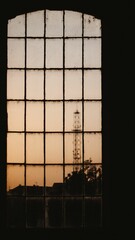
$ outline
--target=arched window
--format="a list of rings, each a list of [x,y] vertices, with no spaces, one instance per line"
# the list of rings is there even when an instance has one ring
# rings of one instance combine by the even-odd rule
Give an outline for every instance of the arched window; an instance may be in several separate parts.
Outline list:
[[[63,11],[42,10],[20,15],[8,21],[8,32],[7,47],[8,51],[7,72],[7,114],[8,112],[7,130],[7,226],[13,228],[19,227],[32,228],[63,228],[75,227],[86,228],[92,226],[101,227],[102,223],[102,126],[101,59],[101,20],[87,14],[73,11]]]

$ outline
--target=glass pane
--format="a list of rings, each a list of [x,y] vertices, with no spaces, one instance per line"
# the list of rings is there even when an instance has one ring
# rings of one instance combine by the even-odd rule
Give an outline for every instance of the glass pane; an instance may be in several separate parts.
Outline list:
[[[28,36],[37,37],[43,37],[44,35],[44,11],[35,11],[37,12],[32,12],[27,14],[27,36],[30,37]]]
[[[81,101],[78,101],[74,102],[66,102],[65,105],[65,130],[68,131],[73,131],[74,129],[74,115],[76,111],[78,111],[78,115],[79,119],[78,118],[80,125],[79,123],[80,127],[79,126],[78,130],[81,130],[82,116],[82,103]]]
[[[41,166],[35,165],[37,166],[26,166],[26,185],[29,186],[42,186],[40,187],[44,186],[44,168],[45,167]]]
[[[45,226],[48,228],[52,228],[53,227],[57,228],[58,227],[62,227],[63,221],[63,199],[59,197],[54,197],[52,198],[46,198],[46,206],[45,210],[46,216]]]
[[[26,109],[26,130],[29,131],[43,131],[44,128],[43,123],[43,103],[41,102],[27,102]]]
[[[48,11],[47,9],[46,14],[46,36],[49,37],[62,37],[63,35],[63,12],[61,11]]]
[[[20,15],[14,18],[9,20],[8,23],[8,37],[24,37],[25,35],[25,15]]]
[[[91,39],[84,39],[84,67],[92,67],[90,68],[95,67],[100,68],[101,66],[101,39],[93,39],[89,38]]]
[[[27,228],[43,228],[44,226],[44,199],[41,197],[32,197],[30,198],[31,197],[27,198],[26,207],[27,224]],[[37,195],[38,193],[38,188],[40,187],[36,186],[34,187],[34,191],[36,187],[37,189]]]
[[[82,161],[82,134],[80,133],[71,133],[69,134],[65,134],[65,163],[70,163],[72,164],[77,161],[75,161],[76,157],[79,157],[76,159],[78,159],[77,163],[81,163]]]
[[[57,186],[62,183],[63,183],[63,167],[61,166],[46,166],[46,186],[55,187],[55,185],[53,184],[60,183],[58,184],[57,185]]]
[[[42,39],[28,39],[27,42],[27,67],[30,68],[43,68],[44,66],[44,40]]]
[[[16,196],[18,197],[10,196],[13,194],[14,196],[14,189],[12,192],[11,190],[8,198],[7,196],[6,208],[7,206],[7,227],[11,229],[15,229],[16,228],[18,229],[23,228],[24,230],[25,226],[25,201],[24,197]],[[20,194],[22,191],[22,186],[18,186],[16,190],[17,194]]]
[[[7,165],[7,191],[11,192],[10,191],[13,193],[14,191],[14,194],[18,194],[18,191],[19,185],[24,185],[24,166],[20,165]]]
[[[22,102],[17,101],[11,102],[11,101],[7,103],[8,120],[8,130],[11,131],[23,131],[24,129],[24,103]]]
[[[62,102],[55,102],[49,103],[51,102],[47,103],[46,104],[46,131],[62,131],[63,127],[63,106]]]
[[[85,102],[84,105],[84,130],[89,131],[101,131],[101,102]]]
[[[82,71],[76,70],[77,71],[68,70],[70,71],[65,71],[65,98],[68,99],[82,99]]]
[[[29,163],[44,163],[44,141],[43,134],[33,133],[35,134],[27,134],[26,137],[26,162]]]
[[[92,16],[85,14],[84,15],[84,36],[87,37],[85,36],[92,37],[97,37],[101,36],[101,20],[98,19],[93,16]]]
[[[84,98],[87,99],[101,99],[101,71],[99,70],[86,70],[88,71],[84,71]]]
[[[55,99],[53,100],[58,100],[59,98],[59,100],[63,98],[63,71],[58,70],[56,71],[50,70],[52,71],[46,71],[46,99],[52,100]]]
[[[24,42],[25,44],[24,39],[8,39],[8,67],[11,68],[15,68],[13,67],[20,68],[24,68],[24,64],[25,60],[24,55],[25,52],[24,49],[25,51]]]
[[[24,99],[24,71],[20,70],[8,70],[7,73],[7,99]]]
[[[8,133],[7,136],[7,162],[14,163],[24,163],[24,134],[20,133],[18,134],[19,133],[14,133],[12,134]]]
[[[65,223],[66,227],[82,227],[83,215],[83,199],[81,198],[69,198],[65,200],[65,221],[66,219]]]
[[[103,135],[95,133],[97,134],[84,134],[84,157],[85,161],[87,160],[91,160],[93,164],[94,163],[101,163],[102,159],[102,136]]]
[[[80,39],[66,39],[65,42],[65,67],[69,68],[73,68],[82,67],[82,40]]]
[[[39,71],[33,70],[34,71],[29,70],[28,72],[27,70],[27,84],[26,89],[27,93],[26,98],[29,99],[43,99],[44,97],[44,73],[43,71]]]
[[[82,14],[77,12],[67,11],[65,11],[65,36],[68,37],[66,36],[71,37],[81,37],[82,35]]]
[[[62,134],[46,134],[46,163],[62,163],[63,161],[63,141]]]
[[[59,39],[47,39],[46,42],[46,67],[49,68],[62,68],[63,66],[63,40]]]

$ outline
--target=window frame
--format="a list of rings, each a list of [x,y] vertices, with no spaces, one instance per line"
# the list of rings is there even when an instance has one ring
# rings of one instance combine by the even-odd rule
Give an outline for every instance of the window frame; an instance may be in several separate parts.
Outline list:
[[[2,170],[0,173],[0,191],[1,189],[0,198],[0,205],[3,206],[0,217],[0,222],[3,229],[5,228],[6,218],[6,159],[7,155],[6,151],[6,147],[7,117],[7,113],[6,115],[7,110],[6,101],[7,97],[6,95],[7,87],[6,83],[7,65],[7,24],[9,19],[16,16],[21,14],[43,9],[48,8],[54,10],[61,10],[61,7],[57,6],[52,6],[47,4],[39,4],[39,7],[37,2],[33,7],[26,4],[21,10],[17,6],[14,10],[14,6],[10,8],[12,9],[8,12],[6,17],[4,16],[0,24],[0,28],[2,33],[2,37],[0,39],[1,56],[0,61],[1,68],[0,71],[0,76],[4,80],[0,82],[0,116],[2,116],[0,127],[0,145],[2,146],[2,150],[0,158],[0,166]],[[103,229],[110,227],[110,213],[109,190],[109,186],[110,170],[109,172],[110,165],[110,161],[107,160],[110,158],[109,149],[109,131],[108,124],[109,118],[107,112],[109,108],[109,97],[107,91],[109,87],[107,81],[105,81],[107,78],[106,69],[105,52],[105,42],[106,38],[104,38],[105,26],[105,22],[102,15],[99,10],[100,6],[99,5],[98,9],[96,5],[84,8],[81,3],[78,7],[64,7],[65,11],[67,9],[69,10],[78,11],[89,14],[101,19],[102,27],[102,61],[101,59],[102,65],[102,153],[103,183],[103,213],[102,211],[103,217]],[[20,5],[23,6],[23,4]]]

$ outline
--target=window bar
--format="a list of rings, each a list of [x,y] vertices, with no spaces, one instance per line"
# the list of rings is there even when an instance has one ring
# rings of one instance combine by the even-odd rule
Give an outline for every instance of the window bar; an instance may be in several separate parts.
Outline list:
[[[6,102],[7,96],[7,83],[6,79],[7,79],[6,73],[7,59],[7,40],[6,42],[7,34],[7,25],[5,22],[3,25],[2,20],[0,24],[1,33],[5,33],[3,35],[3,39],[1,36],[0,39],[0,50],[1,54],[0,59],[0,74],[2,81],[0,81],[0,114],[1,118],[0,123],[0,144],[1,148],[0,161],[0,204],[2,207],[0,210],[0,223],[1,229],[5,227],[7,222],[6,221],[7,216],[6,207],[6,201],[7,181],[7,168],[6,166],[7,152],[7,106]]]
[[[43,143],[44,147],[44,208],[43,206],[44,212],[44,229],[46,225],[46,210],[47,212],[46,205],[46,200],[45,196],[46,188],[46,173],[45,175],[46,167],[46,153],[45,155],[46,149],[46,138],[45,140],[46,136],[45,131],[46,128],[45,123],[46,113],[45,109],[46,103],[45,101],[46,97],[46,70],[45,72],[46,64],[46,10],[44,10],[44,91],[43,89],[44,93],[44,120],[43,118],[44,124],[44,140],[43,138],[44,144]]]
[[[26,75],[27,71],[27,14],[25,14],[25,51],[24,55],[25,59],[24,74],[24,86],[25,84],[24,89],[24,195],[25,211],[25,228],[27,228],[27,206],[26,191],[27,186],[26,185],[26,106],[27,108],[26,101],[26,81],[27,73]]]
[[[103,59],[102,52],[102,20],[101,23],[101,37],[100,35],[101,43],[101,68],[99,69],[101,72],[101,141],[102,145],[101,150],[102,148],[101,152],[102,150],[101,159],[102,172],[103,174],[103,143],[102,138],[103,130],[102,132],[103,128],[102,130],[103,126],[102,128],[103,118],[103,107],[102,109],[103,104],[102,93],[103,89],[102,80],[102,57]],[[103,201],[102,186],[101,189],[101,214],[100,227],[102,227],[103,223]]]
[[[64,183],[65,173],[65,12],[63,9],[63,181]],[[65,227],[65,204],[64,197],[62,203],[63,223],[63,227]]]
[[[84,172],[84,15],[82,12],[82,160],[83,174]],[[83,191],[82,195],[83,193],[82,208],[82,226],[84,229],[85,225],[85,192],[84,177],[83,179]]]

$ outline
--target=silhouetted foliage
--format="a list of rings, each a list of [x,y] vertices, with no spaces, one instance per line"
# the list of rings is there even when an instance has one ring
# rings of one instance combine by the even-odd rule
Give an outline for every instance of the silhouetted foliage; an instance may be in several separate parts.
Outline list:
[[[82,168],[78,171],[74,171],[71,173],[69,173],[65,179],[65,187],[66,191],[70,194],[80,194],[84,193],[90,195],[101,194],[102,180],[102,172],[101,167],[97,167],[96,165],[92,164],[92,162],[91,160],[87,160],[87,164]]]

